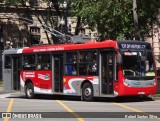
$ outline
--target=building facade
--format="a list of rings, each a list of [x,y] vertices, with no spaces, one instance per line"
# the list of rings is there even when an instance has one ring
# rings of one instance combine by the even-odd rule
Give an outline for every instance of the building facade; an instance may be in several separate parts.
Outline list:
[[[53,8],[53,7],[52,3],[47,3],[43,2],[40,0],[29,0],[25,2],[25,7],[21,7],[17,8],[11,6],[11,7],[6,10],[3,6],[1,7],[0,8],[1,11],[0,16],[0,40],[1,50],[6,49],[11,47],[28,46],[30,42],[31,43],[35,43],[37,44],[41,43],[46,44],[51,44],[53,43],[52,36],[54,33],[54,31],[48,32],[48,28],[47,28],[42,25],[46,25],[51,28],[62,32],[59,27],[58,29],[56,28],[60,26],[60,24],[64,23],[64,16],[59,16]],[[146,41],[152,44],[154,54],[156,59],[156,65],[158,70],[160,67],[160,62],[159,64],[160,56],[160,15],[156,17],[158,17],[159,23],[155,24],[153,28],[150,33],[150,36],[147,36],[145,40]],[[68,31],[70,31],[70,34],[73,35],[75,34],[75,31],[77,23],[77,18],[75,17],[68,16],[67,19]],[[87,25],[83,25],[79,34],[80,35],[91,35],[91,40],[96,40],[98,33],[97,31],[91,31],[88,27]],[[50,19],[52,19],[54,23],[50,22],[50,20],[45,20],[42,15],[46,15],[46,10],[47,10],[51,9],[52,15],[51,17],[50,15]],[[35,4],[34,8],[32,8],[31,4]],[[64,8],[62,4],[60,4],[60,8]],[[36,12],[40,13],[38,16],[34,13],[38,13]],[[59,9],[62,10],[64,9]]]
[[[157,23],[153,25],[153,27],[150,32],[149,37],[148,35],[145,39],[145,41],[150,43],[152,45],[154,56],[155,54],[156,64],[157,70],[160,70],[160,13],[157,17],[158,22]]]

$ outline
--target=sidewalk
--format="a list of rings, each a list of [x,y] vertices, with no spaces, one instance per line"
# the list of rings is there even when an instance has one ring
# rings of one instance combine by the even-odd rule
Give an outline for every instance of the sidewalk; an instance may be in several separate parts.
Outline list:
[[[12,91],[8,92],[10,91],[6,91],[2,88],[4,87],[0,87],[0,94],[12,93],[10,92]]]
[[[0,92],[3,91],[3,87],[0,86]]]
[[[0,94],[4,94],[5,92],[3,88],[3,87],[0,86]]]
[[[160,94],[155,94],[150,97],[154,100],[160,100]]]

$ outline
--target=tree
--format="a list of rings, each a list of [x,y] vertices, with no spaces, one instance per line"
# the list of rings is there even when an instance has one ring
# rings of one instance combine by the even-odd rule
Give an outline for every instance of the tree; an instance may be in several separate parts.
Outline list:
[[[133,0],[133,14],[134,28],[134,35],[136,40],[139,40],[140,38],[139,29],[138,25],[138,21],[137,8],[137,4],[136,0]]]
[[[159,1],[157,0],[144,0],[146,1],[142,0],[135,1],[137,0],[103,0],[68,0],[69,14],[71,16],[76,16],[77,18],[77,24],[75,32],[75,34],[78,34],[80,29],[82,26],[82,24],[88,24],[90,29],[93,30],[97,29],[100,37],[100,40],[109,39],[130,39],[137,38],[137,40],[140,36],[142,40],[144,36],[148,35],[150,30],[157,21],[156,15],[159,13],[160,5]],[[59,22],[55,20],[50,16],[54,16],[52,9],[56,10],[57,16],[62,17],[61,11],[62,13],[62,11],[60,7],[59,0],[42,0],[44,1],[53,3],[53,8],[52,8],[48,6],[46,9],[46,13],[47,14],[43,15],[38,12],[33,13],[36,14],[37,18],[39,18],[39,21],[44,21],[46,25],[51,25],[52,29],[56,27],[54,23],[55,23]],[[18,8],[20,6],[25,6],[25,0],[0,0],[6,3],[6,6],[14,6]],[[32,8],[34,8],[34,5],[32,5]],[[29,12],[30,8],[28,8]]]
[[[145,2],[142,0],[138,0],[137,3],[138,7],[137,11],[139,19],[140,20],[138,20],[141,25],[139,25],[140,33],[142,35],[148,35],[153,28],[154,23],[155,24],[158,24],[158,20],[157,15],[160,14],[159,9],[160,11],[160,1],[158,0],[145,0]]]
[[[147,26],[149,21],[151,22],[151,23],[156,21],[155,16],[158,12],[159,8],[159,1],[155,0],[146,0],[144,3],[144,0],[138,0],[137,3],[137,11],[134,15],[135,17],[137,13],[137,21],[136,18],[137,23],[137,25],[134,21],[133,16],[133,9],[132,7],[135,2],[135,0],[131,1],[132,0],[80,0],[78,1],[74,0],[74,5],[76,9],[76,16],[86,20],[88,24],[91,29],[95,29],[94,28],[96,24],[99,33],[101,37],[101,40],[106,39],[133,39],[136,35],[134,34],[135,30],[133,29],[136,28],[138,35],[143,37],[148,34],[149,26]],[[138,26],[138,18],[139,18],[139,22],[140,24]],[[135,27],[134,26],[134,22],[135,23]]]
[[[126,14],[131,14],[131,12],[128,12],[131,7],[127,2],[120,2],[117,0],[107,0],[109,1],[103,0],[97,0],[95,5],[95,0],[84,0],[82,2],[81,0],[81,5],[80,9],[78,5],[76,13],[77,16],[81,16],[82,19],[87,21],[88,24],[91,29],[96,29],[94,28],[96,25],[102,41],[104,38],[113,39],[114,37],[114,40],[116,36],[119,36],[121,30],[122,31],[127,31],[126,28],[121,29],[122,27],[125,23],[125,20],[127,23],[130,19],[124,16],[129,16]],[[77,4],[76,2],[75,0],[75,4]]]

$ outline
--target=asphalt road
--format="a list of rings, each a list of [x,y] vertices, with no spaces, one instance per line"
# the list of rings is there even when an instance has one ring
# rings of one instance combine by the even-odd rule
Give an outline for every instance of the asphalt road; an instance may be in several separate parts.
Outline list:
[[[55,121],[108,121],[144,121],[148,120],[149,121],[160,120],[160,100],[143,99],[141,98],[136,97],[116,98],[96,98],[95,101],[91,102],[86,102],[82,101],[81,102],[79,97],[57,96],[46,96],[44,95],[35,99],[26,99],[24,95],[18,92],[16,93],[1,93],[0,96],[0,121]],[[3,118],[5,117],[12,117],[10,118]]]

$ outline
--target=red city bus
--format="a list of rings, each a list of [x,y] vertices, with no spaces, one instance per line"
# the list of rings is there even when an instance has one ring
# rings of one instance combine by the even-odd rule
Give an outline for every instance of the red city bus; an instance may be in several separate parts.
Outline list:
[[[149,43],[137,41],[119,41],[108,40],[101,42],[89,42],[82,44],[69,44],[47,45],[27,47],[26,48],[5,50],[3,53],[3,61],[4,59],[3,68],[3,72],[4,88],[7,90],[20,90],[25,93],[27,98],[33,98],[37,94],[55,94],[70,95],[81,96],[83,100],[88,101],[93,100],[94,97],[106,97],[127,96],[142,95],[146,96],[151,95],[156,93],[157,82],[154,58],[152,52],[151,46]]]

